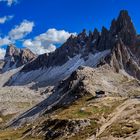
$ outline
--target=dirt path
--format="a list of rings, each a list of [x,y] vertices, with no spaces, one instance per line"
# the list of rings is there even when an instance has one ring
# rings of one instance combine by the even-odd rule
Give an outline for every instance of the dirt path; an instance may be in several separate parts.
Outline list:
[[[125,109],[129,106],[133,104],[140,104],[140,100],[138,99],[130,99],[128,100],[127,100],[122,104],[116,108],[114,112],[110,115],[106,122],[101,126],[99,132],[95,135],[97,136],[94,135],[87,139],[88,140],[93,140],[103,133],[107,127],[111,125],[113,122],[117,120],[117,119]]]

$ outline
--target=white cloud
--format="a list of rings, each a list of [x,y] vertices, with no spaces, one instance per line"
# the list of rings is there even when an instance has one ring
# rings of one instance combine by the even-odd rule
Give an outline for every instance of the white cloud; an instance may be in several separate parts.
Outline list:
[[[0,49],[0,59],[3,59],[5,55],[6,51],[5,49],[1,48]]]
[[[10,44],[11,42],[7,36],[3,38],[0,37],[0,47],[6,45]]]
[[[40,35],[35,38],[36,40],[40,40],[49,42],[58,43],[63,43],[68,39],[71,34],[68,32],[67,32],[64,30],[49,29],[47,32]]]
[[[29,39],[24,41],[23,46],[28,47],[26,48],[32,49],[30,50],[37,54],[42,54],[47,52],[48,53],[53,51],[57,48],[56,47],[55,45],[57,44],[61,44],[65,42],[70,36],[70,35],[74,34],[72,35],[76,35],[76,33],[70,33],[64,30],[49,29],[49,31],[48,29],[45,33],[38,35],[40,36],[36,36],[33,40]]]
[[[0,47],[3,46],[7,45],[11,43],[16,43],[14,42],[20,39],[22,39],[32,31],[34,24],[35,23],[25,20],[21,23],[21,24],[17,26],[13,29],[10,31],[8,35],[4,37],[0,37]]]
[[[39,41],[35,41],[37,40],[32,41],[31,39],[27,39],[29,40],[25,40],[23,43],[23,47],[24,46],[28,48],[33,52],[36,54],[42,54],[49,51],[46,49],[42,46],[41,47],[41,42]]]
[[[9,7],[18,2],[17,0],[0,0],[0,2],[6,2]]]
[[[50,44],[50,46],[49,44],[47,48],[48,52],[52,52],[55,51],[56,47],[54,44]]]
[[[10,16],[5,16],[0,18],[0,24],[4,24],[6,22],[10,20],[15,16],[12,15]]]
[[[24,40],[23,45],[24,47],[28,48],[33,52],[37,54],[40,54],[47,53],[55,51],[56,47],[57,44],[61,45],[63,43],[72,35],[76,35],[76,33],[70,33],[64,30],[57,30],[53,28],[54,29],[49,29],[44,33],[37,36],[32,39],[30,39]],[[22,39],[31,32],[32,32],[34,26],[34,22],[30,22],[30,21],[25,20],[19,25],[15,26],[8,34],[8,35],[3,38],[0,37],[0,46],[2,46],[7,45],[11,43],[15,43],[17,41]]]
[[[15,40],[22,39],[23,38],[31,32],[32,32],[34,26],[34,22],[29,22],[31,21],[24,20],[21,24],[17,26],[9,32],[9,37],[11,40]]]

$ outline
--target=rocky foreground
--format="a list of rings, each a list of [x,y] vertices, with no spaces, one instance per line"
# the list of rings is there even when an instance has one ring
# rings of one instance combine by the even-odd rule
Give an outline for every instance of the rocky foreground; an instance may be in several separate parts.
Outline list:
[[[140,88],[140,82],[132,77],[120,73],[116,73],[112,71],[108,65],[100,68],[95,69],[88,67],[80,67],[78,70],[71,74],[71,76],[60,83],[49,97],[24,113],[16,117],[13,121],[7,124],[11,127],[6,128],[2,127],[3,130],[0,131],[0,138],[3,139],[31,139],[44,139],[48,140],[59,139],[68,139],[73,140],[90,139],[88,140],[97,139],[108,139],[112,140],[117,139],[139,139],[140,133],[139,134],[140,122],[140,102],[139,98]],[[22,104],[20,101],[19,106],[25,103],[23,102],[29,103],[29,95],[31,95],[28,90],[28,93],[24,95]],[[103,90],[105,94],[101,96],[95,93],[98,89]],[[37,96],[37,94],[30,98],[33,102]],[[13,103],[11,103],[13,109],[14,104],[14,100],[12,99]],[[47,94],[47,89],[46,91],[41,94]],[[32,107],[29,105],[27,105],[27,107]]]

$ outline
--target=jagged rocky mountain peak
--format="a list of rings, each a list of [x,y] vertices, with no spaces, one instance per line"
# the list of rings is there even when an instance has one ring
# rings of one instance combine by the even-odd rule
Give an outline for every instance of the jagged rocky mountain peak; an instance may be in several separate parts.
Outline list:
[[[84,30],[82,32],[78,34],[77,39],[79,40],[83,40],[83,41],[88,37],[86,29],[82,29]]]
[[[132,27],[133,24],[131,18],[129,15],[127,10],[121,10],[117,20],[117,22],[121,23],[120,24],[120,29],[122,27],[123,28],[125,26],[129,27],[130,23]]]
[[[135,43],[136,35],[136,31],[131,19],[131,17],[129,15],[127,10],[124,10],[120,11],[120,13],[117,19],[115,19],[117,20],[113,19],[110,29],[110,33],[111,31],[112,36],[116,36],[116,35],[120,37],[124,43],[126,45],[131,46],[129,45],[134,45]]]
[[[75,37],[76,36],[72,34],[67,40],[68,41],[69,40],[73,40]]]
[[[80,34],[83,35],[87,35],[87,30],[85,29],[84,28]]]
[[[20,53],[19,49],[15,48],[17,47],[12,44],[10,44],[7,46],[5,58],[10,57],[8,56],[19,55],[19,51]]]
[[[108,29],[107,28],[103,26],[102,29],[101,34],[108,33]]]
[[[99,36],[100,34],[100,33],[96,27],[93,32],[93,35],[96,36],[96,35]]]
[[[116,32],[120,32],[122,30],[126,29],[130,31],[131,33],[136,34],[136,31],[132,22],[131,18],[126,10],[122,10],[121,12],[120,10],[120,13],[117,19],[113,19],[111,25],[110,29],[112,32],[112,28],[113,30],[116,26]]]
[[[21,56],[24,57],[31,59],[37,56],[29,49],[27,48],[24,49],[22,49],[21,52]]]
[[[37,57],[35,54],[28,49],[26,48],[22,49],[18,49],[15,45],[11,44],[7,46],[6,52],[4,60],[3,72],[5,72],[5,71],[17,68],[31,61]]]
[[[29,62],[35,58],[36,58],[36,56],[33,52],[26,48],[24,49],[22,49],[20,54],[21,60],[21,64],[27,64],[25,63]]]

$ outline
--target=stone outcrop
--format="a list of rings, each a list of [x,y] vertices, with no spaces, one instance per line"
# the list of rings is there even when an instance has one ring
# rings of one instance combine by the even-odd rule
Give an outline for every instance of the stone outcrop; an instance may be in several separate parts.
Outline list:
[[[81,119],[77,120],[79,119],[74,120],[70,119],[69,120],[67,119],[63,120],[55,119],[49,119],[43,123],[45,123],[45,124],[43,128],[41,127],[43,126],[41,126],[36,129],[32,130],[32,132],[31,133],[35,135],[38,134],[42,134],[42,132],[45,136],[45,140],[48,140],[61,139],[62,137],[65,138],[72,136],[76,134],[88,126],[92,125],[90,124],[90,120],[88,119]]]

